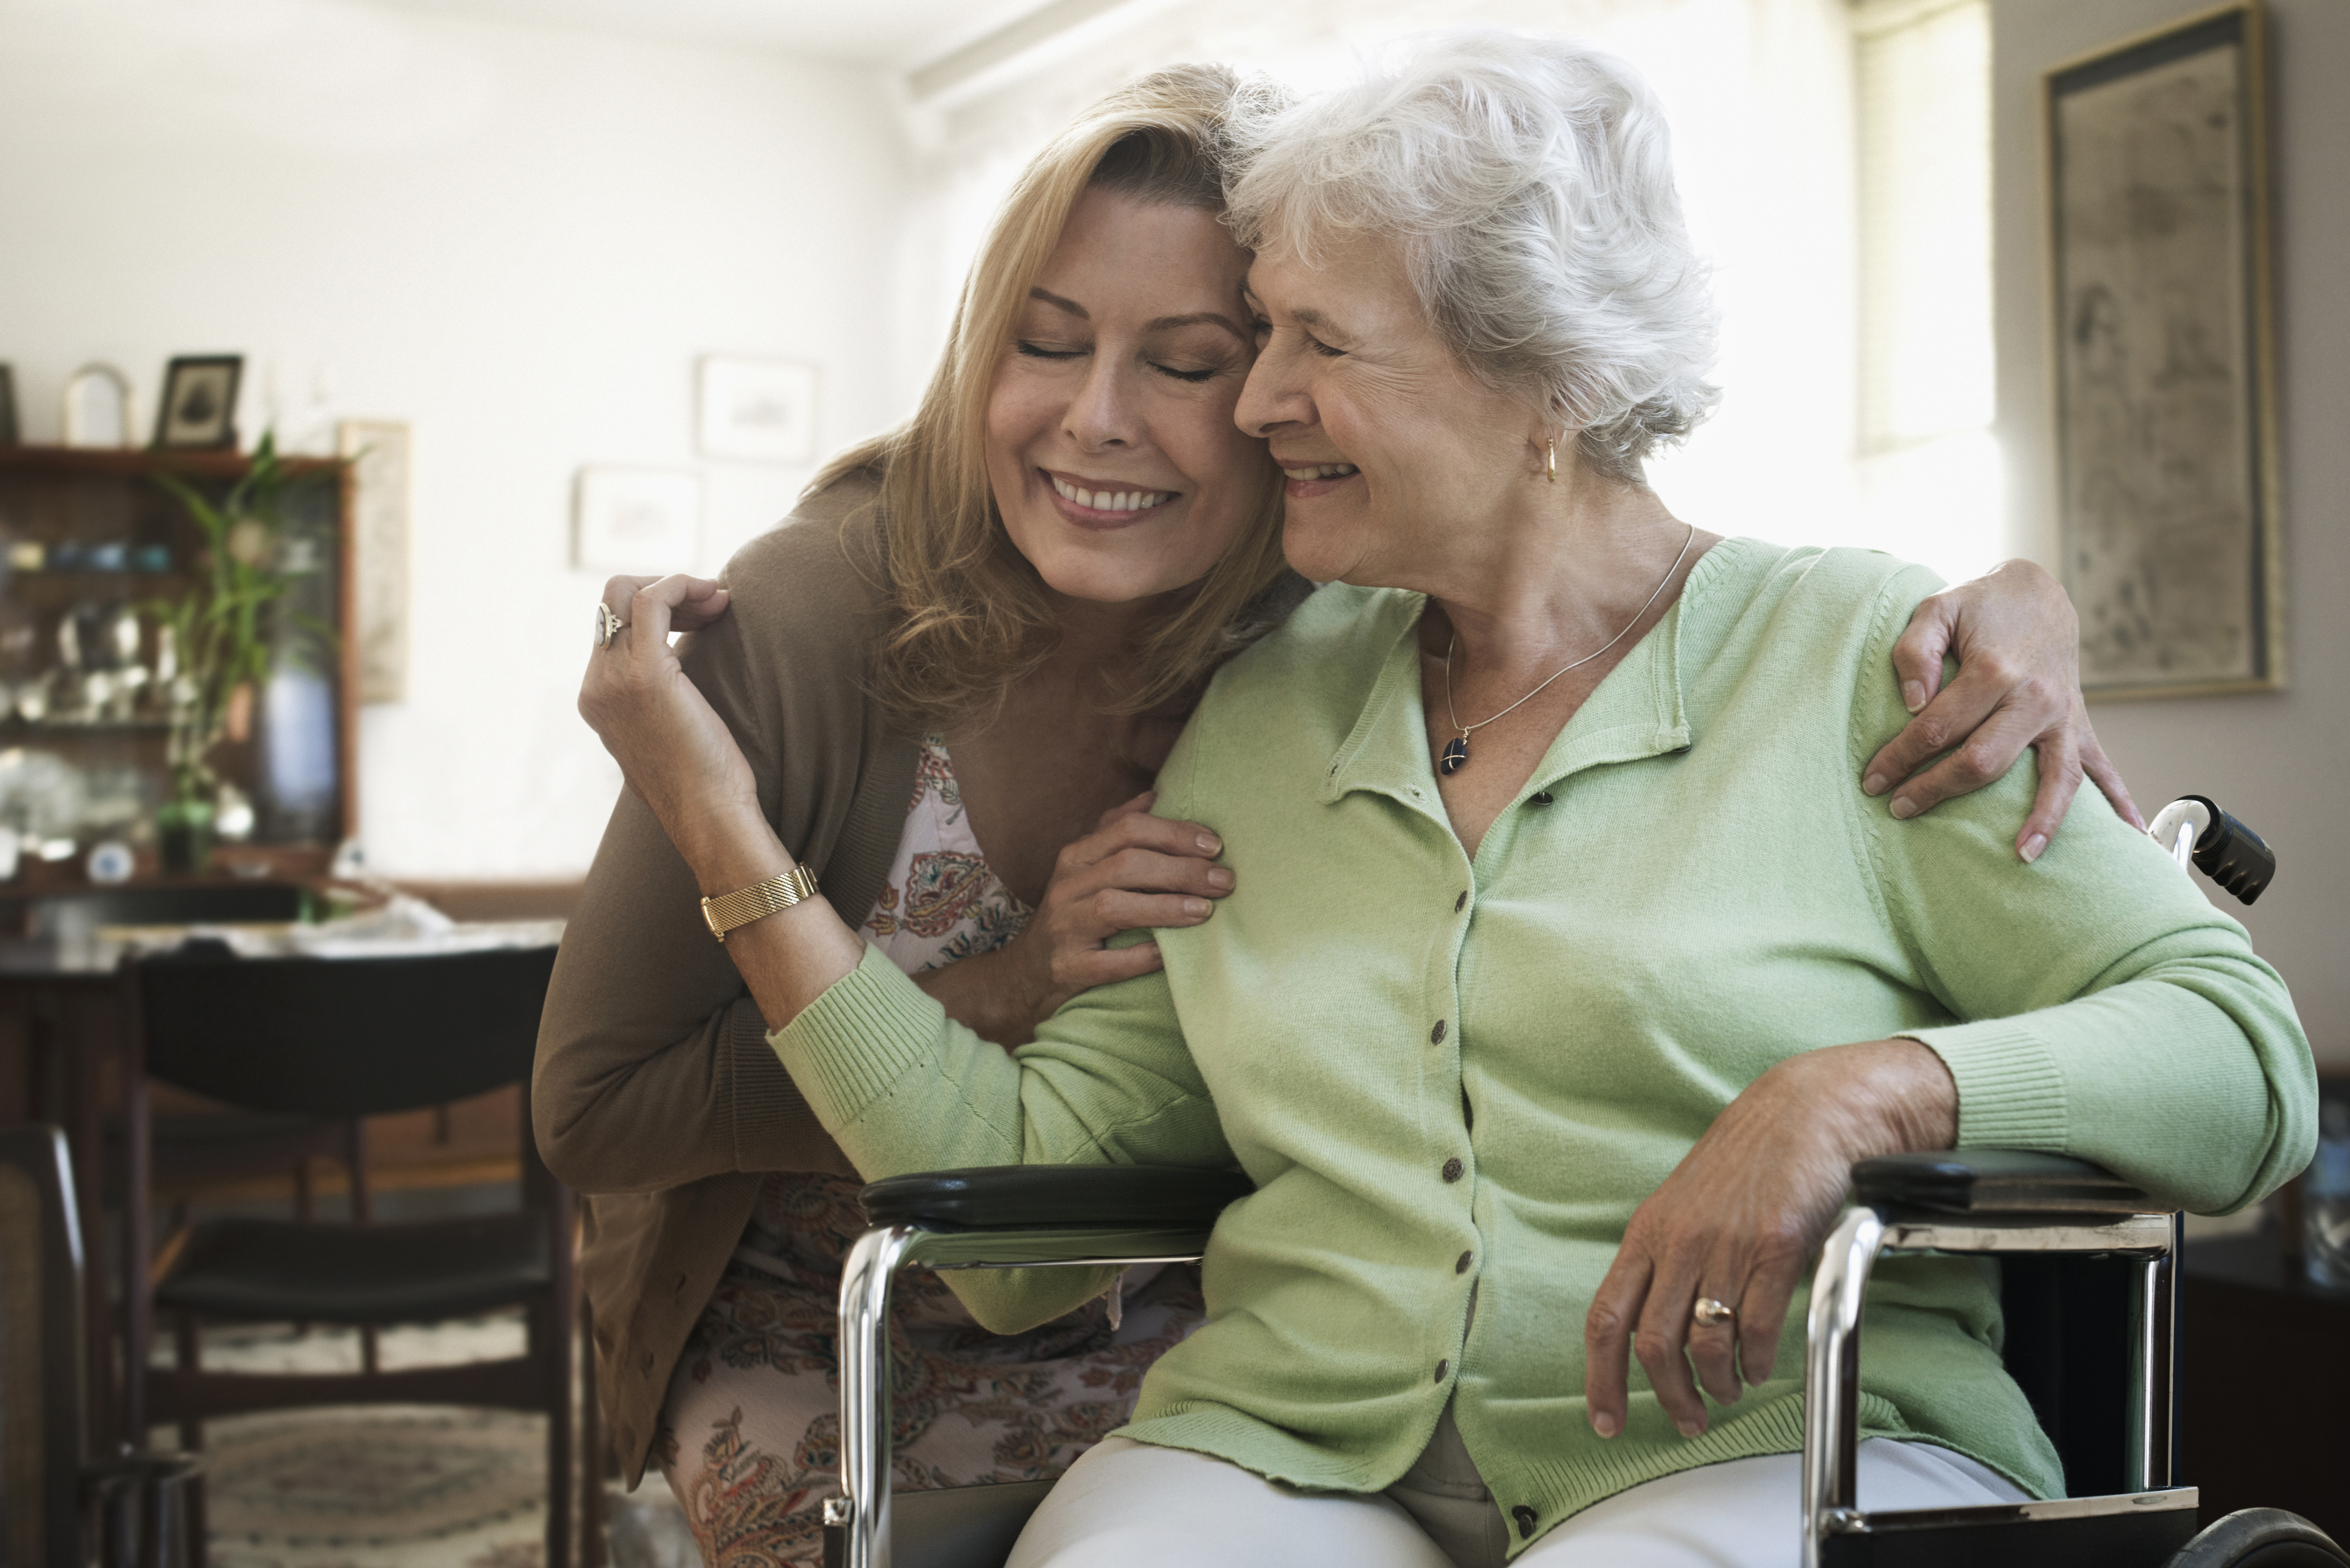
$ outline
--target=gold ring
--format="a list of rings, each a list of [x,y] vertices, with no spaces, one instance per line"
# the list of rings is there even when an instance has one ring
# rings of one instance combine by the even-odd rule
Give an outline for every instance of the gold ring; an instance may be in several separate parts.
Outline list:
[[[598,602],[595,612],[594,644],[598,649],[608,649],[619,630],[624,629],[629,623],[621,619],[605,604]]]
[[[1713,1297],[1699,1298],[1694,1304],[1692,1314],[1693,1320],[1698,1325],[1710,1327],[1734,1321],[1736,1315],[1735,1309]]]

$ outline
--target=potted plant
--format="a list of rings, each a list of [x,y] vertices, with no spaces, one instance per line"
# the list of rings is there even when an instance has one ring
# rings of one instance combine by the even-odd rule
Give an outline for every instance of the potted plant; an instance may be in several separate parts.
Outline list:
[[[221,781],[208,759],[218,743],[250,739],[257,694],[277,658],[302,659],[306,637],[331,649],[337,637],[332,628],[299,611],[273,612],[293,586],[293,576],[280,567],[286,528],[285,494],[301,478],[288,473],[265,431],[244,472],[216,504],[178,474],[160,473],[156,480],[180,502],[203,533],[204,544],[184,596],[151,606],[177,670],[169,689],[168,794],[155,818],[161,859],[166,872],[198,872],[208,860]]]

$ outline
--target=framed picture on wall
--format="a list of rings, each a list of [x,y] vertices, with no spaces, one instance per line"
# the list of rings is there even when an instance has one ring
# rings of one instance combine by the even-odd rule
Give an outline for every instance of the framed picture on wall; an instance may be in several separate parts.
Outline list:
[[[346,421],[337,426],[337,452],[351,462],[351,474],[359,702],[368,703],[403,701],[408,663],[410,576],[410,425],[386,421]]]
[[[174,358],[169,362],[162,395],[159,404],[153,445],[159,449],[224,449],[236,446],[235,410],[242,369],[241,356],[218,355]]]
[[[2162,696],[2272,689],[2284,681],[2274,361],[2271,313],[2263,36],[2258,0],[2240,0],[2053,69],[2044,78],[2050,202],[2050,265],[2063,576],[2082,619],[2081,682],[2091,696]]]
[[[702,477],[692,471],[604,466],[582,467],[576,482],[573,565],[580,569],[607,574],[662,575],[691,568],[697,560],[702,511]]]
[[[698,390],[699,449],[704,456],[785,463],[813,462],[817,448],[816,412],[817,373],[816,367],[800,363],[712,356],[700,360]]]
[[[20,438],[14,388],[12,366],[0,362],[0,445],[17,445]]]

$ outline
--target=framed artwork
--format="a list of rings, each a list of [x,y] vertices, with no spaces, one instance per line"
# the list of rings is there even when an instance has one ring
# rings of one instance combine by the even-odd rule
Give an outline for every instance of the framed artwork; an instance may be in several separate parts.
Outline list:
[[[704,456],[785,463],[811,463],[816,456],[816,405],[817,387],[817,369],[806,364],[712,356],[700,360],[698,392],[698,447]]]
[[[660,575],[692,568],[698,556],[702,503],[702,477],[692,471],[592,466],[580,469],[576,483],[573,564],[577,568],[608,574]]]
[[[409,646],[410,559],[410,427],[402,421],[348,421],[337,426],[337,452],[351,462],[357,651],[359,702],[391,702],[404,700]]]
[[[2081,682],[2091,696],[2165,696],[2272,689],[2284,682],[2274,358],[2271,315],[2263,36],[2258,0],[2240,0],[2053,69],[2044,78],[2052,246],[2050,257],[2063,577],[2082,618]]]
[[[242,369],[241,356],[174,357],[169,363],[158,413],[153,445],[159,449],[206,450],[233,448],[236,445],[235,407]]]
[[[19,445],[20,436],[14,389],[12,366],[0,362],[0,445]]]
[[[78,448],[123,448],[133,444],[130,386],[126,376],[110,365],[93,363],[83,366],[68,379],[62,398],[61,421],[64,445]]]

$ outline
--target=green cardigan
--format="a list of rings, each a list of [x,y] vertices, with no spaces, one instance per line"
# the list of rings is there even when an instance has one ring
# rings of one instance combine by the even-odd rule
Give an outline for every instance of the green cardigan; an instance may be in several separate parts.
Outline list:
[[[2009,846],[2033,786],[2031,768],[1906,824],[1856,788],[1863,762],[1903,721],[1888,650],[1932,576],[1875,553],[1784,549],[1742,538],[1701,558],[1678,603],[1571,720],[1471,861],[1443,815],[1421,713],[1417,594],[1331,587],[1221,673],[1159,778],[1157,811],[1215,827],[1240,883],[1202,927],[1159,932],[1165,971],[1084,993],[1014,1054],[979,1040],[875,954],[771,1039],[826,1126],[867,1175],[1006,1163],[1240,1164],[1258,1189],[1223,1214],[1203,1263],[1210,1322],[1151,1368],[1127,1438],[1210,1453],[1298,1486],[1369,1492],[1396,1481],[1421,1451],[1449,1398],[1471,1455],[1504,1511],[1532,1507],[1542,1529],[1637,1482],[1710,1462],[1800,1448],[1802,1299],[1792,1311],[1775,1376],[1687,1440],[1671,1429],[1635,1362],[1627,1430],[1603,1441],[1584,1417],[1583,1317],[1631,1216],[1729,1101],[1772,1064],[1809,1048],[1907,1034],[1937,1050],[1958,1082],[1961,1144],[2059,1150],[2091,1158],[2194,1210],[2227,1210],[2258,1199],[2305,1163],[2314,1144],[2314,1070],[2282,982],[2164,854],[2085,791],[2061,836],[2031,866]],[[1927,1438],[1976,1458],[2039,1496],[2062,1494],[2061,1468],[2001,1363],[1995,1265],[1976,1259],[1889,1260],[1873,1282],[1861,1361],[1865,1435]],[[954,1275],[981,1321],[1004,1330],[1049,1318],[1105,1284],[1098,1272]]]

